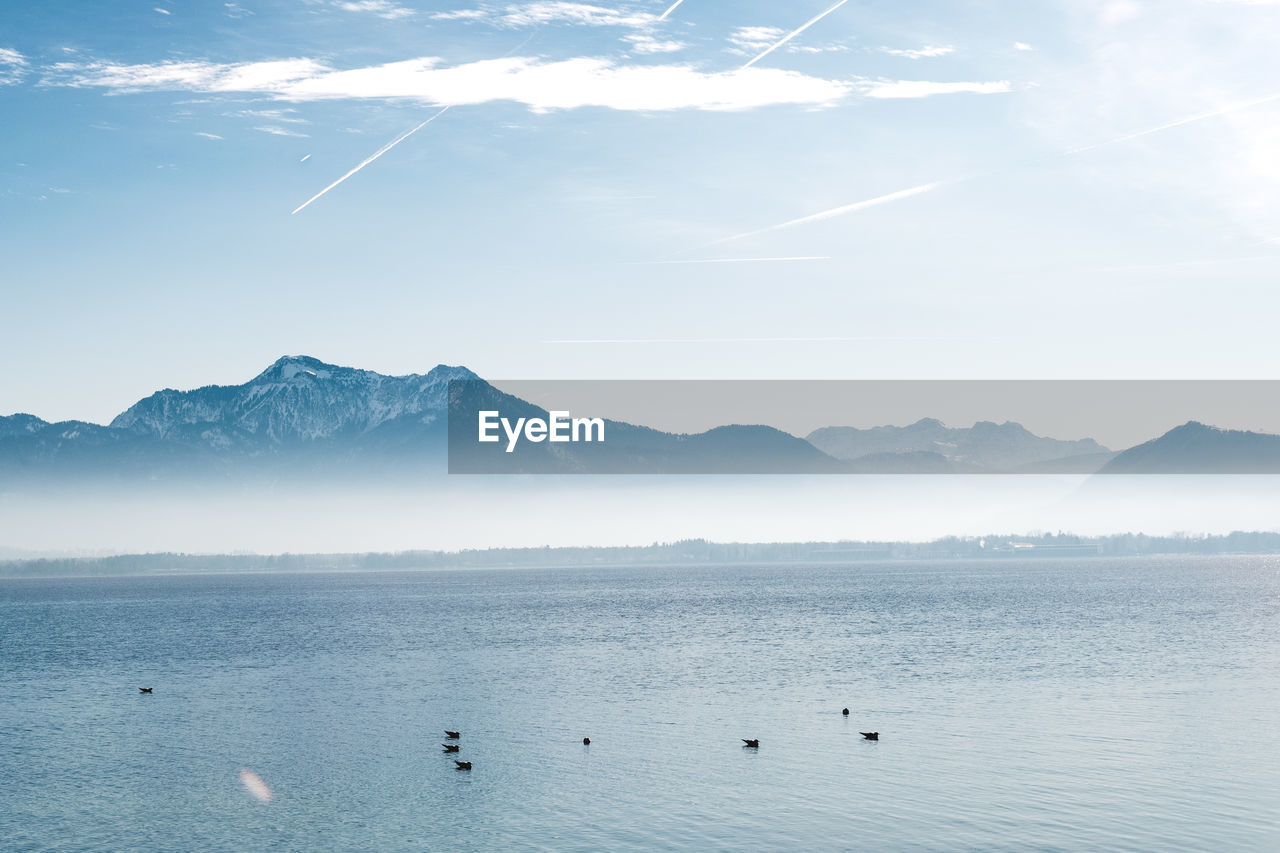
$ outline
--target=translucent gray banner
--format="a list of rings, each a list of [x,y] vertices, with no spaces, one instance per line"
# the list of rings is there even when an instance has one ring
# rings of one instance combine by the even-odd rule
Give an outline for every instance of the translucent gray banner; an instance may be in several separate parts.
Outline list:
[[[1280,474],[1280,382],[1269,380],[1047,380],[903,380],[792,381],[788,380],[690,381],[505,380],[453,382],[450,386],[448,458],[450,474],[817,474]]]

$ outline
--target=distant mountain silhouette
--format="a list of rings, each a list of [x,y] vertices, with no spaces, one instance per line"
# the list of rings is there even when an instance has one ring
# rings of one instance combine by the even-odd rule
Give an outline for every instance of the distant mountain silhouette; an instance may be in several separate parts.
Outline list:
[[[466,368],[441,365],[423,375],[391,376],[328,364],[306,356],[282,357],[251,381],[234,386],[208,386],[189,391],[161,390],[136,403],[106,426],[71,421],[52,425],[25,413],[0,418],[0,473],[29,477],[100,476],[167,480],[211,476],[239,476],[249,471],[266,477],[375,468],[443,469],[445,416],[449,380],[479,378]]]
[[[968,428],[949,428],[939,420],[926,418],[904,427],[885,426],[863,429],[848,427],[828,427],[816,430],[806,437],[812,445],[837,458],[883,467],[899,456],[904,464],[939,468],[938,472],[966,473],[1035,471],[1046,463],[1055,462],[1050,471],[1092,473],[1108,460],[1110,451],[1091,439],[1067,441],[1037,436],[1015,422],[998,423],[981,421]],[[917,454],[934,454],[945,460],[947,466],[939,466],[936,460],[926,460]]]
[[[1159,437],[1122,452],[1100,470],[1103,474],[1280,474],[1280,435],[1215,428],[1194,420],[1173,429]]]
[[[477,411],[496,410],[505,418],[548,418],[548,411],[497,389],[464,367],[440,365],[424,374],[393,376],[329,364],[304,355],[281,358],[244,384],[158,391],[133,405],[105,426],[78,421],[50,423],[27,413],[0,417],[0,475],[4,482],[50,483],[98,478],[182,483],[235,482],[265,478],[273,482],[345,476],[416,481],[425,475],[453,473],[810,473],[917,474],[978,473],[1280,473],[1280,436],[1218,429],[1194,421],[1117,455],[1090,439],[1063,441],[1034,435],[1016,423],[979,422],[965,429],[948,428],[935,418],[901,427],[830,427],[813,431],[806,440],[764,425],[725,425],[697,434],[668,433],[618,421],[605,420],[606,441],[586,443],[521,442],[508,454],[505,441],[477,442]]]
[[[26,413],[0,418],[0,475],[40,482],[88,477],[175,482],[350,476],[412,479],[445,472],[449,420],[456,421],[455,469],[487,473],[838,473],[847,468],[804,440],[767,426],[725,426],[695,435],[677,435],[619,422],[607,422],[607,442],[594,444],[520,443],[515,453],[505,454],[503,443],[476,444],[476,410],[498,408],[505,417],[547,417],[547,411],[499,391],[466,368],[439,365],[427,373],[395,377],[329,364],[307,356],[282,357],[247,383],[229,386],[208,386],[188,391],[161,390],[136,403],[105,426],[79,422],[49,423]]]

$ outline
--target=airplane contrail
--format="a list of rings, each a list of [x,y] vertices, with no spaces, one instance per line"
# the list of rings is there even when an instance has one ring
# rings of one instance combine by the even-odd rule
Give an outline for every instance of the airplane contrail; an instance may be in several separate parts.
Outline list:
[[[436,119],[449,109],[450,105],[446,105],[430,117],[411,129],[401,134],[326,187],[293,210],[290,215],[295,215],[355,174],[382,156],[397,145]]]
[[[684,2],[684,0],[677,0],[656,20],[661,21],[666,20],[668,16]]]
[[[1101,142],[1066,150],[1062,153],[1067,156],[1139,138],[1191,123],[1232,113],[1270,102],[1280,100],[1280,92],[1264,97],[1232,104],[1213,110],[1196,114],[1155,127],[1135,132]]]
[[[814,17],[797,29],[791,32],[773,44],[761,53],[743,65],[741,69],[746,69],[798,35],[820,20],[845,4],[849,0],[840,0],[836,4]]]
[[[830,209],[751,231],[719,239],[699,248],[705,248],[722,243],[743,239],[765,233],[823,220],[926,193],[961,178],[950,181],[936,181]]]

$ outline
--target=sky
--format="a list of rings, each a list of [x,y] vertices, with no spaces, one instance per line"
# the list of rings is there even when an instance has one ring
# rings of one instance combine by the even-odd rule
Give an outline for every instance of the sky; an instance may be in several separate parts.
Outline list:
[[[392,0],[48,2],[0,5],[0,359],[0,412],[103,422],[158,388],[243,383],[286,352],[398,375],[459,363],[493,379],[1275,378],[1280,235],[1280,1],[848,2],[419,2]]]

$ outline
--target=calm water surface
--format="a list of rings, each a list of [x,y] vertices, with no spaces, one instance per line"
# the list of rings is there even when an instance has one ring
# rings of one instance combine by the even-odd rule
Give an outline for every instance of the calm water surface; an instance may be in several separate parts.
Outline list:
[[[319,575],[202,576],[0,581],[0,846],[7,850],[543,850],[660,849],[959,850],[1280,850],[1280,560],[1270,558],[1109,560]],[[236,776],[243,767],[259,773],[276,793],[266,806],[249,797]],[[459,772],[440,748],[445,728],[463,730],[461,754],[475,769]],[[875,729],[883,739],[864,742],[857,731]],[[759,750],[744,749],[739,738],[760,738]]]

